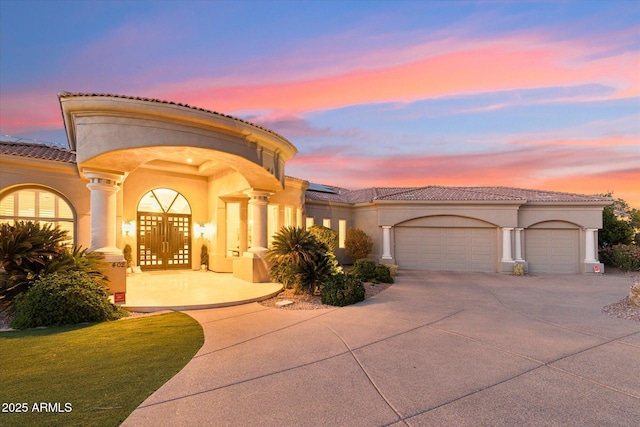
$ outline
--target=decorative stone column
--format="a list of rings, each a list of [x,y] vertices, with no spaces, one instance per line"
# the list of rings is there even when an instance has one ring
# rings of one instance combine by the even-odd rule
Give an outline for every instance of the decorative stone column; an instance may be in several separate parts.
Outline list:
[[[523,228],[515,228],[515,243],[514,241],[515,249],[515,261],[519,263],[525,262],[522,256],[522,240],[521,236],[522,234]]]
[[[267,251],[268,239],[267,233],[268,219],[268,203],[270,192],[255,190],[244,191],[249,197],[249,205],[252,206],[252,213],[249,219],[252,223],[251,236],[251,246],[239,259],[234,260],[233,271],[234,277],[250,282],[255,283],[270,282],[270,277],[269,272],[270,266],[264,256]]]
[[[604,273],[604,264],[600,263],[598,259],[597,248],[597,240],[598,242],[597,233],[598,229],[584,229],[585,235],[585,249],[584,270],[585,273]]]
[[[515,229],[506,227],[502,229],[502,256],[501,263],[500,272],[505,273],[512,273],[514,268],[515,262],[513,258],[512,239],[512,231]]]
[[[390,231],[393,226],[382,226],[383,235],[382,244],[383,248],[382,249],[382,260],[392,260],[391,250]]]
[[[585,258],[584,263],[597,263],[598,259],[596,249],[596,237],[597,229],[585,229]]]
[[[92,251],[98,251],[107,254],[117,254],[122,255],[121,250],[116,247],[116,193],[121,189],[118,185],[123,180],[123,174],[118,174],[86,170],[86,168],[83,172],[85,178],[89,179],[87,186],[91,191],[91,245],[89,249]]]
[[[267,244],[268,238],[267,233],[268,217],[267,212],[269,196],[272,193],[252,190],[245,193],[250,197],[249,203],[252,207],[252,232],[251,236],[252,240],[252,244],[248,251],[250,253],[262,253],[267,251]]]
[[[503,263],[508,262],[513,262],[512,253],[511,230],[512,232],[513,228],[502,228],[503,236],[503,252],[502,261]]]
[[[109,287],[112,293],[126,292],[126,263],[121,250],[116,247],[116,216],[117,202],[116,193],[121,189],[118,185],[124,178],[124,174],[106,172],[83,169],[83,176],[90,181],[86,186],[90,189],[91,229],[91,244],[89,250],[103,253],[106,266],[106,275],[109,279]]]

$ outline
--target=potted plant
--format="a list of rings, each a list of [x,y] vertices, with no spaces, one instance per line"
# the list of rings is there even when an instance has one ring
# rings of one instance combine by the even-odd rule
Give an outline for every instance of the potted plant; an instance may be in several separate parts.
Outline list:
[[[208,269],[209,258],[207,246],[203,244],[201,248],[200,261],[201,267],[201,271],[207,271]]]
[[[132,270],[132,264],[133,260],[132,253],[132,249],[130,244],[126,244],[123,250],[123,255],[126,262],[126,272],[131,274]]]

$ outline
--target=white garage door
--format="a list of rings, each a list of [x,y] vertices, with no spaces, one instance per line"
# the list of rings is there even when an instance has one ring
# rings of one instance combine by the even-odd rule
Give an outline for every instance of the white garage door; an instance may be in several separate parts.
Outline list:
[[[398,264],[402,269],[495,272],[496,270],[497,233],[495,228],[448,228],[426,227],[399,227],[395,231],[395,256]]]
[[[525,232],[525,259],[528,261],[530,273],[550,273],[573,274],[578,273],[579,269],[579,235],[578,230],[572,229],[527,229]]]

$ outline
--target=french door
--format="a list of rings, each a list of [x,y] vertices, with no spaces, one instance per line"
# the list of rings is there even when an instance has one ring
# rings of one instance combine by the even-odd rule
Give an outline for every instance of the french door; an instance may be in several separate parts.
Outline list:
[[[191,214],[138,212],[138,262],[143,270],[164,269],[180,269],[191,268]]]

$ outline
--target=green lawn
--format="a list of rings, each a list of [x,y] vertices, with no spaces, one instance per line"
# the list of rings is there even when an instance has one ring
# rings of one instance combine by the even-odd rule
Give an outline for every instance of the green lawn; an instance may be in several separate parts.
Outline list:
[[[186,314],[176,312],[166,314],[97,324],[4,332],[0,334],[0,426],[117,426],[145,399],[178,372],[193,356],[204,343],[203,331],[198,323]],[[26,402],[26,413],[6,413],[16,410],[15,405],[24,410]],[[57,412],[37,412],[39,408]],[[47,406],[41,408],[41,401]]]

